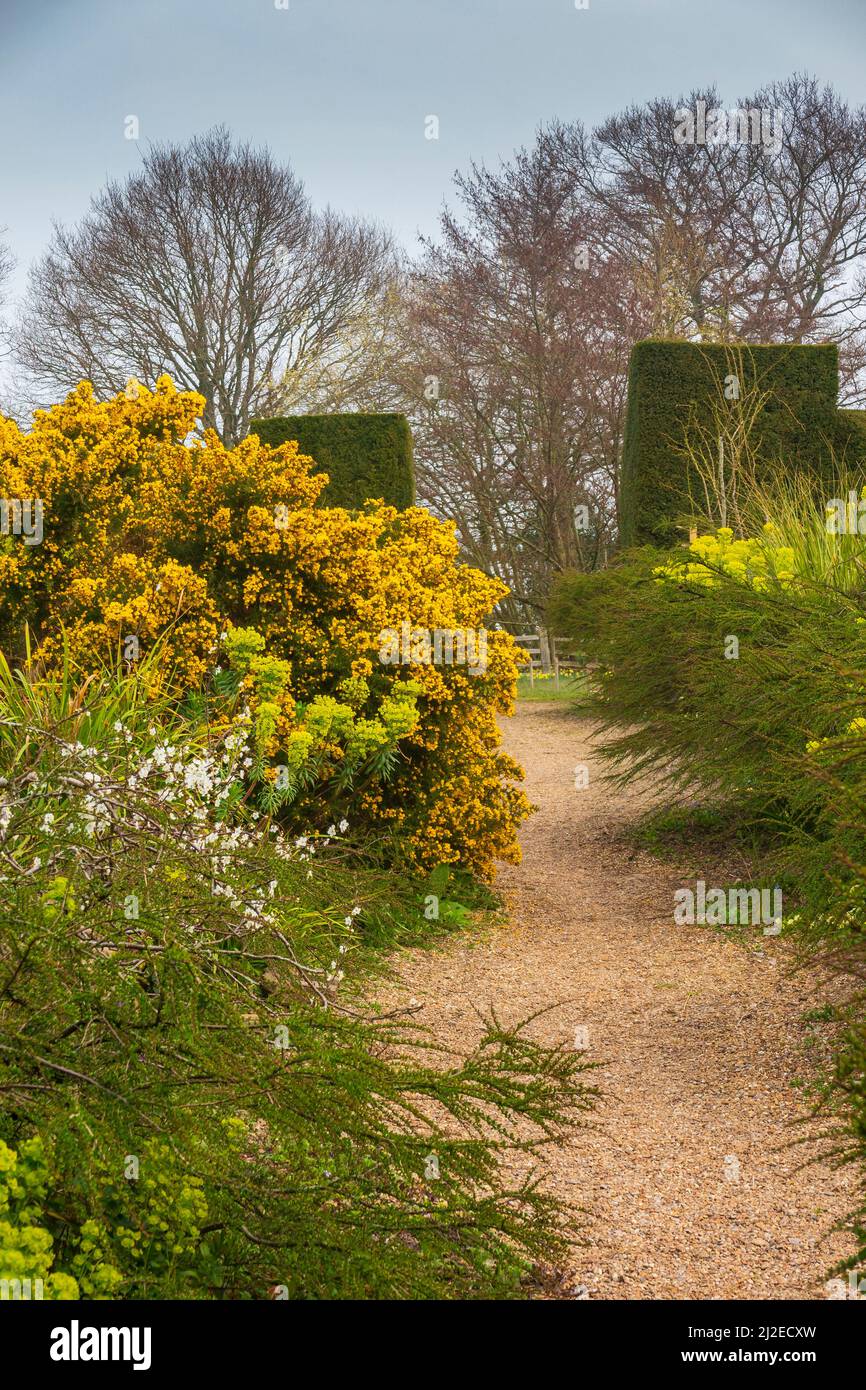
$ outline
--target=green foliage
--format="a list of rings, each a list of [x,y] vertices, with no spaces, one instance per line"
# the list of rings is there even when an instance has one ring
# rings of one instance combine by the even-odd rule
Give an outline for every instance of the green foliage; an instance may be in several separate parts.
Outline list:
[[[689,500],[703,493],[703,484],[687,454],[699,439],[714,447],[727,411],[733,417],[743,406],[724,398],[724,381],[731,374],[737,375],[741,402],[754,401],[754,419],[750,419],[748,448],[759,478],[782,464],[787,472],[803,472],[830,483],[838,466],[852,466],[866,455],[866,431],[855,417],[863,413],[838,410],[838,350],[835,345],[781,345],[746,347],[647,340],[636,344],[631,354],[619,504],[621,542],[624,547],[645,544],[670,545],[682,538],[683,515],[695,511]]]
[[[843,418],[845,423],[849,425],[866,436],[866,410],[862,409],[842,409],[839,413]]]
[[[680,792],[699,783],[709,792],[750,800],[756,792],[765,808],[784,806],[790,822],[815,825],[825,793],[809,769],[808,742],[841,734],[862,707],[863,693],[853,671],[866,654],[859,597],[803,586],[796,589],[773,579],[766,588],[722,571],[712,571],[713,582],[659,577],[670,563],[696,568],[700,563],[693,551],[656,551],[648,548],[632,554],[628,562],[596,575],[564,577],[551,605],[555,620],[564,631],[579,630],[583,644],[600,669],[588,706],[610,733],[605,752],[624,777],[646,770]],[[726,637],[734,635],[739,643],[738,659],[725,659]]]
[[[376,718],[361,718],[355,708],[369,697],[369,684],[362,678],[351,677],[339,684],[347,703],[321,693],[305,704],[297,704],[290,693],[292,665],[267,653],[265,640],[254,628],[230,628],[222,641],[231,667],[216,674],[211,718],[231,718],[236,730],[235,738],[250,744],[246,795],[255,790],[257,804],[271,815],[291,811],[295,818],[315,812],[340,819],[347,793],[374,782],[387,782],[394,769],[399,741],[416,729],[419,718],[417,702],[423,687],[416,681],[395,680],[380,703]]]
[[[45,1228],[43,1207],[49,1184],[49,1176],[43,1141],[39,1136],[22,1141],[17,1152],[0,1139],[0,1279],[3,1283],[3,1297],[19,1298],[42,1297],[54,1300],[78,1297],[79,1285],[72,1276],[50,1271],[54,1256],[51,1232]]]
[[[275,417],[252,421],[251,429],[264,443],[275,447],[289,440],[297,440],[301,453],[313,457],[318,471],[327,472],[330,480],[320,499],[320,505],[352,509],[361,508],[367,498],[379,498],[401,510],[414,505],[415,497],[412,436],[408,421],[401,414],[344,413],[340,414]]]
[[[631,838],[636,845],[660,858],[674,858],[681,863],[696,852],[706,855],[708,849],[727,847],[732,841],[743,842],[746,849],[754,849],[754,839],[749,840],[744,832],[741,806],[731,807],[726,805],[694,804],[682,805],[674,802],[658,808],[653,808],[639,820],[631,833]]]
[[[4,1101],[0,1130],[0,1276],[63,1279],[70,1296],[193,1299],[338,1298],[518,1298],[527,1266],[564,1248],[567,1217],[531,1176],[508,1182],[501,1158],[519,1151],[524,1174],[545,1142],[569,1132],[593,1102],[580,1053],[533,1044],[522,1030],[490,1019],[476,1048],[464,1059],[449,1058],[409,1013],[382,1017],[367,997],[367,933],[378,951],[424,926],[420,889],[361,865],[339,845],[285,839],[275,824],[244,802],[244,746],[187,709],[149,695],[149,658],[134,672],[75,685],[66,669],[56,681],[0,665],[0,1059]],[[448,876],[448,899],[460,907],[460,882]],[[248,641],[249,672],[261,651]]]

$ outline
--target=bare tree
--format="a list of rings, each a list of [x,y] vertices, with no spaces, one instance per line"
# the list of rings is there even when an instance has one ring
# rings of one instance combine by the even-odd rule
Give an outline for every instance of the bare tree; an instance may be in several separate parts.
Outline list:
[[[405,404],[400,384],[405,343],[401,331],[405,315],[406,270],[402,260],[395,257],[389,269],[384,263],[379,283],[370,286],[366,295],[346,304],[342,323],[327,337],[293,358],[270,394],[271,409],[278,414],[353,411],[401,411]]]
[[[2,295],[5,282],[11,272],[13,265],[13,261],[11,253],[7,245],[4,240],[0,240],[0,295]],[[8,229],[5,226],[0,229],[0,238],[5,237]],[[4,301],[0,298],[0,304]]]
[[[0,385],[2,392],[0,399],[0,413],[7,415],[15,414],[10,400],[12,385],[6,370],[10,353],[8,341],[8,326],[2,312],[6,304],[7,285],[15,264],[11,251],[4,239],[7,229],[0,227],[0,361],[4,366],[3,379]]]
[[[7,231],[6,227],[0,227],[0,311],[4,308],[6,300],[6,286],[15,264],[11,251],[3,239]],[[0,319],[0,333],[4,326]],[[7,349],[3,349],[1,355],[5,355]]]
[[[590,135],[579,125],[554,124],[546,133],[550,156],[600,212],[597,224],[601,246],[630,260],[638,284],[652,302],[654,333],[743,342],[837,340],[853,364],[859,363],[866,299],[866,109],[851,110],[831,88],[798,73],[741,100],[709,138],[677,139],[682,112],[725,110],[717,90],[694,91],[687,100],[659,99],[611,117]]]
[[[76,229],[55,227],[51,247],[31,271],[29,293],[15,336],[17,353],[38,384],[53,393],[87,377],[101,395],[121,389],[131,374],[147,382],[167,371],[178,386],[202,392],[207,402],[204,424],[216,427],[229,444],[244,436],[253,415],[267,413],[285,392],[285,379],[311,361],[321,362],[389,282],[393,258],[389,238],[383,229],[327,211],[314,213],[299,179],[266,151],[236,144],[221,127],[182,146],[157,147],[144,155],[142,169],[123,183],[109,182]]]
[[[632,343],[646,334],[726,343],[835,341],[840,345],[844,398],[855,401],[866,358],[866,115],[808,76],[795,75],[725,109],[716,89],[693,92],[687,100],[659,99],[611,117],[590,134],[578,124],[553,123],[495,174],[475,166],[456,183],[461,213],[445,212],[437,244],[427,244],[410,289],[404,387],[415,424],[420,492],[436,509],[456,518],[468,556],[510,582],[514,614],[524,618],[541,609],[553,574],[566,566],[593,567],[615,541],[618,475],[628,359]],[[682,139],[683,112],[724,113],[711,136],[699,123]],[[592,518],[586,531],[573,523],[584,505]]]
[[[436,510],[456,519],[466,557],[505,580],[513,590],[501,616],[520,625],[542,616],[552,576],[566,567],[594,568],[615,538],[615,500],[627,362],[631,344],[648,326],[632,282],[615,256],[600,251],[592,208],[550,158],[547,144],[541,140],[495,172],[476,166],[455,181],[462,209],[443,213],[439,242],[427,243],[410,288],[404,384],[415,430],[419,493]]]

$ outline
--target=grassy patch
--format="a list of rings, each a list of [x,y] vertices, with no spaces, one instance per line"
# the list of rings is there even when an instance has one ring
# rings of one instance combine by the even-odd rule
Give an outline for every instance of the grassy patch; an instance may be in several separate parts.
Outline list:
[[[708,854],[722,855],[734,848],[755,848],[755,827],[743,824],[742,809],[708,804],[680,804],[674,803],[652,810],[639,819],[629,832],[629,840],[637,847],[663,859],[684,860],[697,851],[705,864]]]
[[[582,696],[586,687],[587,679],[583,673],[569,674],[561,674],[558,689],[553,675],[535,674],[532,684],[528,674],[523,673],[519,676],[517,684],[517,699],[522,702],[570,702]]]

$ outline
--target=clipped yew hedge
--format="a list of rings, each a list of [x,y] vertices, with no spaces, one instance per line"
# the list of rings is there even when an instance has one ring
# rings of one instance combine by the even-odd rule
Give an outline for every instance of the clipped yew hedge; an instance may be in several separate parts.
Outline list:
[[[341,413],[287,416],[253,420],[251,430],[267,445],[276,446],[291,440],[298,440],[300,452],[313,458],[319,471],[327,472],[330,481],[319,499],[320,505],[353,509],[361,507],[367,498],[379,498],[401,510],[414,505],[415,495],[412,434],[406,417],[397,413]]]
[[[849,466],[866,456],[866,431],[862,412],[838,410],[839,366],[835,344],[807,345],[727,346],[647,339],[635,345],[631,355],[619,505],[620,536],[623,547],[645,544],[668,546],[682,540],[681,518],[688,505],[689,487],[699,487],[686,460],[678,451],[695,425],[712,429],[720,384],[734,370],[740,379],[741,398],[752,388],[771,393],[757,419],[751,441],[758,459],[799,471],[808,470],[829,485],[843,460]]]

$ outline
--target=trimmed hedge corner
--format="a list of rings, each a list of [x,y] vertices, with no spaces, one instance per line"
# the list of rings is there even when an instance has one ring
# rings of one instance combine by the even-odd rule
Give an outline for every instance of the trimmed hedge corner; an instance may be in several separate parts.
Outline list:
[[[344,413],[277,417],[252,421],[251,429],[266,445],[277,446],[289,440],[297,440],[301,452],[313,458],[319,470],[327,472],[330,480],[320,499],[321,505],[351,509],[360,508],[367,498],[379,498],[401,510],[414,504],[415,496],[412,435],[407,419],[399,413]]]
[[[866,432],[860,412],[838,410],[838,350],[834,344],[743,346],[646,340],[635,345],[631,355],[619,505],[620,536],[623,547],[645,544],[668,545],[681,541],[681,514],[687,509],[689,486],[698,484],[681,452],[690,428],[712,430],[713,412],[720,398],[719,385],[736,369],[742,396],[750,390],[772,393],[757,417],[751,439],[757,459],[799,471],[809,471],[831,483],[843,459],[849,464],[866,456]]]
[[[862,409],[844,409],[839,412],[846,422],[847,422],[863,435],[863,447],[866,451],[866,410]]]

